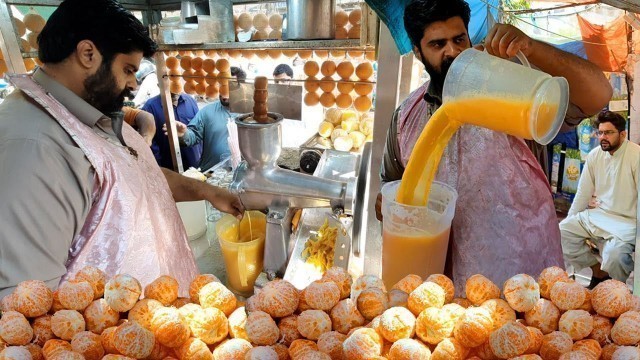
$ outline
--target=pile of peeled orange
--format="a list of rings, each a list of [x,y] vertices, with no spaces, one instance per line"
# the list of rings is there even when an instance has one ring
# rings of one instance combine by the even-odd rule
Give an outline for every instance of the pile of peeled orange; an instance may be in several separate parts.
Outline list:
[[[545,269],[537,279],[521,273],[506,281],[502,289],[480,274],[467,279],[464,297],[455,297],[453,282],[444,275],[432,275],[425,279],[410,274],[389,289],[376,276],[366,275],[354,280],[342,269],[335,267],[327,270],[322,278],[300,291],[287,281],[277,280],[269,283],[243,304],[212,274],[199,275],[190,285],[188,298],[178,298],[179,283],[170,276],[163,276],[143,288],[137,280],[125,273],[109,279],[98,269],[88,266],[53,292],[42,281],[25,281],[1,301],[0,336],[0,359],[89,359],[269,360],[402,359],[463,360],[467,359],[622,360],[640,359],[640,299],[632,295],[625,284],[614,280],[605,281],[591,291],[570,279],[566,272],[556,267]]]

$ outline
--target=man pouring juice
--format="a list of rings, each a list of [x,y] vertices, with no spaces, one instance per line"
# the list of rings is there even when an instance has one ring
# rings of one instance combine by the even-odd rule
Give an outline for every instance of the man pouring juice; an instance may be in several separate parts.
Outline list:
[[[434,143],[432,147],[442,146],[442,160],[432,173],[441,184],[434,183],[432,197],[437,186],[451,187],[457,195],[455,214],[449,228],[440,229],[417,244],[404,238],[389,247],[393,237],[386,237],[383,244],[383,278],[401,276],[397,270],[385,271],[394,266],[398,256],[404,264],[421,264],[425,262],[425,253],[447,254],[445,274],[453,278],[458,293],[462,293],[466,279],[479,272],[499,285],[516,273],[527,273],[536,277],[546,266],[563,266],[559,230],[549,186],[545,174],[522,138],[471,125],[446,127],[441,132],[452,139],[443,145]],[[415,145],[426,125],[442,103],[443,88],[448,70],[458,55],[472,46],[468,32],[470,13],[469,5],[462,0],[413,0],[405,10],[404,19],[405,27],[414,46],[414,54],[424,65],[431,79],[411,94],[395,112],[388,134],[381,174],[384,183],[402,179],[413,152],[419,151],[421,159],[423,148]],[[497,24],[487,35],[485,45],[487,53],[502,58],[512,58],[519,52],[527,57],[532,66],[550,75],[566,78],[569,88],[569,104],[564,123],[565,129],[578,124],[582,119],[600,111],[610,99],[612,90],[603,73],[592,63],[530,38],[512,25]],[[486,118],[504,118],[512,103],[487,102],[482,112]],[[477,113],[469,112],[469,120],[461,119],[459,107],[455,113],[461,123],[473,121]],[[380,220],[382,193],[375,205]],[[442,243],[449,237],[448,251],[442,250]],[[510,128],[509,124],[494,124],[492,128]],[[398,249],[412,246],[414,250]],[[384,279],[392,283],[397,279]]]

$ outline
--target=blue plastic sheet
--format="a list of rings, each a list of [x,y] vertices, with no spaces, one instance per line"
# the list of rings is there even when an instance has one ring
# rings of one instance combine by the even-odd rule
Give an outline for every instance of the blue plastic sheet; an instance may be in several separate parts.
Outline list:
[[[412,50],[411,42],[404,28],[403,19],[404,8],[411,0],[366,0],[366,3],[375,11],[378,16],[388,27],[400,54],[404,55]],[[470,0],[469,3],[471,10],[471,19],[469,27],[469,33],[473,44],[480,43],[486,36],[490,27],[489,13],[496,20],[498,13],[499,0]]]

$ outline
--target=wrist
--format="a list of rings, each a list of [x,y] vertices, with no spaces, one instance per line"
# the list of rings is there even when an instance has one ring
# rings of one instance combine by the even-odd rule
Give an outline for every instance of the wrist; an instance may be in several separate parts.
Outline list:
[[[212,203],[219,197],[219,188],[215,186],[209,184],[205,182],[200,182],[199,190],[199,194],[200,198],[208,201]]]
[[[544,44],[539,41],[534,39],[530,39],[530,45],[527,50],[525,54],[524,54],[530,62],[531,64],[536,65],[538,62],[540,57],[543,56],[550,56],[547,52],[542,50],[541,47]]]

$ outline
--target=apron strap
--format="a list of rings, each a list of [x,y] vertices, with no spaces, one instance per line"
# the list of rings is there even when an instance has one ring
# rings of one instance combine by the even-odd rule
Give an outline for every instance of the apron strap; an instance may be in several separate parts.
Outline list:
[[[635,177],[638,194],[638,200],[636,206],[636,229],[634,261],[633,282],[633,294],[640,297],[640,251],[638,247],[640,236],[640,175],[640,165],[638,165],[636,171]]]

